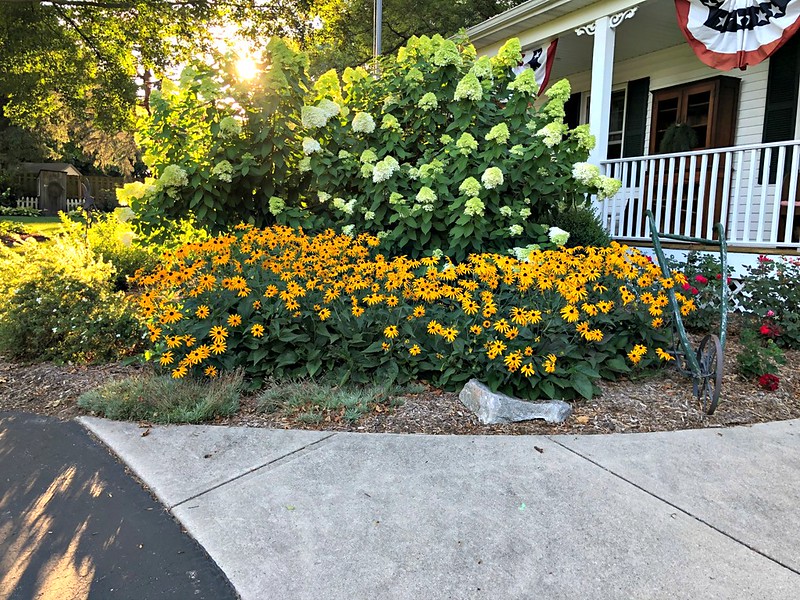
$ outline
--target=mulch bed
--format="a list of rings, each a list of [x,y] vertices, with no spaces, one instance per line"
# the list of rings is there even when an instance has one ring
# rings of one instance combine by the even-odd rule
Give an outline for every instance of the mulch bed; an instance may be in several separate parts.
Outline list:
[[[552,425],[537,421],[503,425],[484,426],[460,403],[456,394],[430,388],[420,393],[404,396],[402,405],[392,410],[381,405],[354,424],[342,420],[340,413],[330,413],[320,424],[307,424],[283,415],[265,415],[257,411],[255,397],[244,398],[239,412],[231,418],[217,420],[216,424],[257,427],[317,429],[340,431],[432,434],[575,434],[641,432],[728,426],[800,418],[800,351],[786,351],[787,363],[779,370],[780,388],[773,392],[764,390],[755,382],[742,380],[735,373],[735,358],[740,349],[736,337],[730,337],[725,358],[725,374],[720,405],[716,413],[710,417],[703,415],[693,394],[691,380],[678,374],[674,369],[663,369],[636,380],[623,380],[601,383],[602,394],[591,401],[576,401],[572,415],[564,424]],[[14,410],[39,413],[68,419],[82,413],[75,403],[80,394],[109,380],[128,376],[137,372],[140,368],[116,364],[96,366],[55,365],[48,363],[21,365],[0,359],[0,410]]]

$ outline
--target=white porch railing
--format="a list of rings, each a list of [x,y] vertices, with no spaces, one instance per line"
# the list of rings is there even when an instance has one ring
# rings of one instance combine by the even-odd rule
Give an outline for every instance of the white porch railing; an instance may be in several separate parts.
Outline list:
[[[601,163],[605,174],[619,179],[624,183],[616,196],[598,203],[600,216],[613,238],[634,241],[650,240],[650,235],[644,212],[648,209],[652,211],[661,232],[695,237],[714,238],[713,225],[719,221],[725,225],[729,245],[733,247],[800,248],[800,140],[782,142],[611,160]]]

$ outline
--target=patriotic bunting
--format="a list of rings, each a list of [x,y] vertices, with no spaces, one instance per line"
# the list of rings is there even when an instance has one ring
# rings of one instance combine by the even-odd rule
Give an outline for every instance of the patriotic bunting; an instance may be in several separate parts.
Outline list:
[[[711,67],[722,70],[741,69],[760,63],[780,48],[797,30],[800,25],[800,0],[675,0],[678,22],[687,40],[700,60]]]
[[[555,39],[548,45],[529,50],[523,53],[522,60],[518,66],[511,70],[518,75],[528,68],[533,69],[535,74],[535,79],[539,87],[540,92],[544,91],[548,84],[553,62],[555,55],[558,39]]]

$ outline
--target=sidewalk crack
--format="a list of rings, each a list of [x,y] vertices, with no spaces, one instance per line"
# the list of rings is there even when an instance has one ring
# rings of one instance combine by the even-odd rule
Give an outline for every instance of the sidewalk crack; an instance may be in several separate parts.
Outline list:
[[[169,507],[170,512],[177,507],[239,479],[260,470],[273,465],[305,455],[316,449],[315,447],[324,442],[336,436],[338,433],[333,433],[303,446],[265,463],[252,468],[231,478],[183,500]]]
[[[604,471],[671,507],[690,518],[695,520],[740,545],[793,573],[800,576],[800,571],[771,556],[747,543],[739,539],[700,517],[670,501],[652,492],[641,485],[625,477],[606,467],[595,460],[563,444],[551,436],[547,436],[549,440],[568,451],[598,467]]]

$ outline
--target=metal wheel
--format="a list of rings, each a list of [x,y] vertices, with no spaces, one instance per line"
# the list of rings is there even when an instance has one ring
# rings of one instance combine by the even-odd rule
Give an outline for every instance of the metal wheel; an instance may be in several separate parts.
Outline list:
[[[697,351],[697,358],[701,371],[699,384],[694,387],[703,411],[708,415],[713,415],[718,405],[722,383],[723,369],[723,354],[719,338],[715,335],[708,335],[702,341]]]

